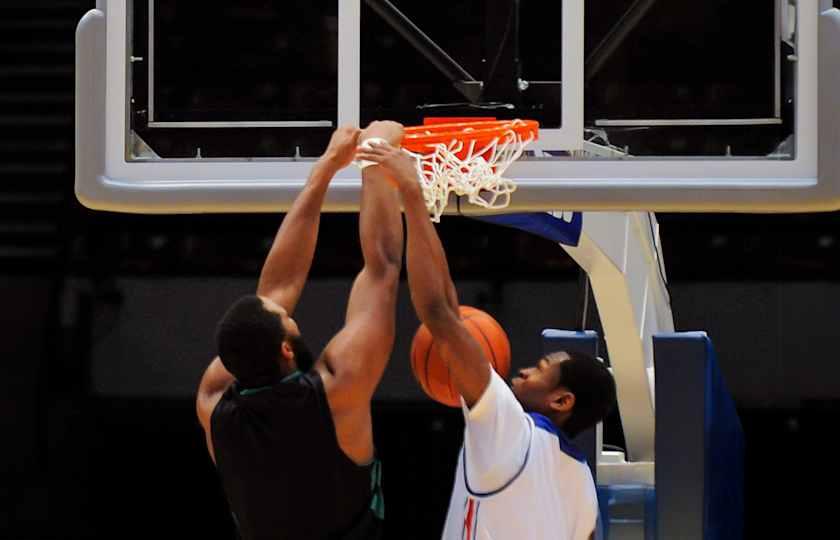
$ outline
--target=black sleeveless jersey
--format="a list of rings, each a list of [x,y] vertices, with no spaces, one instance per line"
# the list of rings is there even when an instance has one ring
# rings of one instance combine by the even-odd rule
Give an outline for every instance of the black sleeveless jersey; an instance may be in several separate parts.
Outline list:
[[[235,384],[227,390],[214,410],[211,419],[211,433],[217,468],[240,535],[243,540],[348,540],[381,538],[383,503],[380,486],[381,470],[379,461],[367,466],[358,466],[347,457],[338,445],[333,421],[320,375],[314,371],[304,375],[297,374],[273,386],[244,390]]]

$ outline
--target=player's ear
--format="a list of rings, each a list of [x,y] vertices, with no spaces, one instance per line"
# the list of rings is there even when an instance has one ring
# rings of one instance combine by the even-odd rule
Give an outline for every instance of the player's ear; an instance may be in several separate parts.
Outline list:
[[[282,355],[286,361],[290,361],[294,360],[294,351],[289,341],[284,339],[281,346],[281,351]]]
[[[571,412],[575,404],[576,399],[574,393],[565,388],[559,388],[552,393],[552,394],[549,406],[552,411],[564,413]]]

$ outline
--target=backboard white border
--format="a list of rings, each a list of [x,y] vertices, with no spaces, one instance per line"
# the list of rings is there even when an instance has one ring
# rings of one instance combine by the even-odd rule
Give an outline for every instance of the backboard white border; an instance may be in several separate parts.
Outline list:
[[[840,10],[832,9],[821,14],[815,2],[800,2],[798,18],[796,159],[772,161],[761,159],[576,161],[572,160],[523,161],[514,165],[507,174],[520,183],[510,211],[557,209],[600,210],[740,211],[751,212],[826,210],[840,207],[840,152],[822,151],[830,170],[818,171],[820,103],[835,105],[826,92],[840,88],[835,72],[840,71],[836,51],[819,50],[820,39],[828,45],[840,42]],[[77,196],[84,205],[97,209],[145,213],[235,212],[279,211],[288,207],[304,183],[312,163],[307,161],[279,160],[228,161],[224,160],[140,162],[126,161],[127,112],[126,95],[129,54],[127,39],[127,0],[99,1],[98,7],[81,21],[77,35]],[[358,31],[354,34],[350,24],[358,20],[361,0],[339,1],[340,84],[359,87]],[[341,172],[332,185],[324,208],[328,211],[355,211],[361,182],[359,171],[350,167]],[[582,47],[575,48],[580,54],[563,62],[564,78],[568,69],[581,70],[567,79],[581,81],[579,92],[564,87],[564,112],[576,111],[577,133],[582,137],[583,111],[566,103],[566,98],[582,103]],[[564,32],[583,42],[582,20],[584,0],[564,0]],[[339,122],[351,123],[359,118],[358,99],[339,103]],[[564,129],[542,138],[545,142],[562,144],[572,124],[564,119]],[[819,93],[819,60],[832,69],[822,71],[832,86]],[[822,130],[835,138],[839,127],[825,123]],[[818,182],[819,172],[823,172],[823,182]]]

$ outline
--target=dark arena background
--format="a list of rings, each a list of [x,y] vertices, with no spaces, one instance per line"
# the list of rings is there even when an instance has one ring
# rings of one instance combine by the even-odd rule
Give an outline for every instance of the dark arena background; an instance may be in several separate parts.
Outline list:
[[[214,355],[213,326],[231,300],[255,289],[258,272],[283,215],[215,215],[147,216],[93,212],[79,205],[74,195],[74,33],[77,22],[95,1],[5,1],[0,4],[0,420],[0,539],[234,538],[233,525],[195,414],[194,393],[204,368]],[[745,538],[837,538],[833,497],[838,481],[835,433],[840,422],[840,214],[789,215],[658,214],[677,330],[706,330],[715,342],[722,372],[738,406],[746,441]],[[535,361],[541,350],[539,331],[548,328],[599,328],[597,312],[582,320],[585,290],[578,266],[555,244],[528,234],[459,217],[444,217],[439,228],[462,301],[490,312],[506,327],[513,345],[513,369]],[[388,539],[432,539],[440,536],[463,426],[459,411],[440,407],[423,396],[409,372],[408,348],[417,323],[403,282],[398,310],[399,339],[373,408],[377,449],[384,462]],[[318,350],[339,327],[353,276],[361,267],[356,214],[324,214],[314,268],[296,317],[311,348]],[[180,107],[178,92],[208,74],[174,69],[167,72],[171,115],[200,114]],[[400,106],[373,92],[363,96],[370,119]],[[385,50],[383,61],[396,63],[393,80],[411,73],[403,49]],[[761,66],[744,65],[736,80],[765,80]],[[736,19],[746,45],[759,38],[748,18]],[[653,93],[626,89],[621,98],[645,103],[659,98]],[[607,422],[607,443],[623,445],[616,418]],[[725,103],[728,80],[719,89],[692,93]],[[597,94],[592,107],[609,109],[611,93]],[[252,2],[254,10],[274,11],[281,2]],[[174,42],[189,31],[173,23],[168,30]],[[697,58],[712,62],[718,51],[710,44]],[[177,156],[180,142],[165,140],[157,142]],[[722,143],[713,136],[702,144],[712,153]],[[267,151],[284,142],[265,139]],[[765,106],[757,89],[756,114]],[[698,16],[697,33],[710,21]],[[651,145],[669,145],[668,134]],[[226,34],[227,43],[248,37]]]

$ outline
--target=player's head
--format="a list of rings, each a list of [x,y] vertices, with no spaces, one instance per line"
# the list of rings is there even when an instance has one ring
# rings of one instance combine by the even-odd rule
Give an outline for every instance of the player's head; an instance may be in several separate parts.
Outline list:
[[[218,323],[216,334],[218,353],[223,365],[244,387],[253,387],[273,384],[278,379],[296,370],[307,372],[312,367],[313,359],[303,342],[296,322],[292,319],[284,308],[267,298],[251,295],[240,297],[229,309]]]
[[[602,420],[614,407],[616,400],[616,387],[612,375],[602,362],[588,355],[576,352],[556,352],[543,357],[535,366],[520,370],[519,375],[512,380],[512,391],[526,410],[543,414],[549,417],[569,435],[573,437]]]

